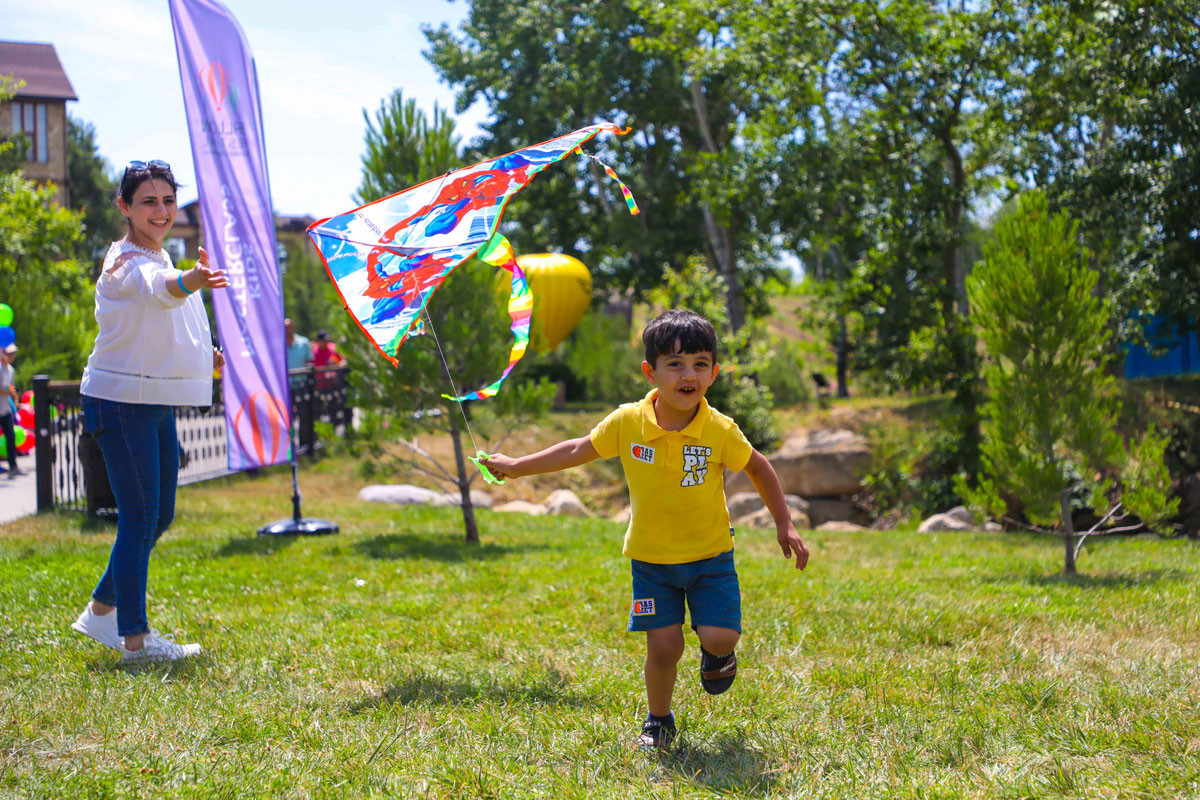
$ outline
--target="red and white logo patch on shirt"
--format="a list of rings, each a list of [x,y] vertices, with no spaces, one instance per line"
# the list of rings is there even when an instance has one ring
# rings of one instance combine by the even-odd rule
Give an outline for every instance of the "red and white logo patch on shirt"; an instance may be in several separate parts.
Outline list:
[[[633,459],[649,464],[653,464],[655,457],[655,449],[641,444],[631,444],[631,455]]]

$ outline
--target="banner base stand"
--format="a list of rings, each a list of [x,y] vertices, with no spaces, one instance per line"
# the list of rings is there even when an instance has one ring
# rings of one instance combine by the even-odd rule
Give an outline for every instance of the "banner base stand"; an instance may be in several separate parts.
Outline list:
[[[291,518],[282,520],[260,527],[257,532],[258,536],[279,535],[326,535],[338,533],[340,527],[335,523],[328,520],[304,517],[306,518]]]

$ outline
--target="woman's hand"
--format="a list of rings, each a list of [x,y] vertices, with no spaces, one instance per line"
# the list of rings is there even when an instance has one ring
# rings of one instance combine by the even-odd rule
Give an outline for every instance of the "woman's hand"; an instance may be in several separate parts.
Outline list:
[[[210,268],[207,253],[204,248],[200,248],[196,266],[183,274],[182,281],[189,291],[193,292],[202,288],[212,289],[225,288],[230,284],[224,270]]]
[[[213,370],[219,370],[224,366],[225,360],[221,351],[215,347],[213,349]]]

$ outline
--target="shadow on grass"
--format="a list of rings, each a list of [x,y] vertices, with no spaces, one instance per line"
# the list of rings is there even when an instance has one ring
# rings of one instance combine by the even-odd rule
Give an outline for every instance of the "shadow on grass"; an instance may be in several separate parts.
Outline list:
[[[1029,585],[1049,587],[1062,586],[1071,586],[1084,589],[1107,588],[1132,588],[1157,583],[1189,580],[1194,577],[1189,573],[1178,569],[1154,569],[1133,573],[1097,574],[1082,573],[1074,575],[1066,575],[1060,572],[1051,574],[1011,574],[992,577],[985,582],[994,584],[1015,583],[1025,583]]]
[[[294,544],[299,536],[255,536],[251,537],[232,538],[226,542],[212,553],[210,557],[217,558],[248,554],[257,555],[265,555],[279,552]]]
[[[718,793],[742,796],[769,796],[775,788],[777,770],[759,754],[748,747],[742,734],[723,734],[710,741],[694,742],[686,734],[677,739],[670,752],[662,757],[660,765],[663,770],[676,773],[679,777],[701,784]]]
[[[431,704],[453,706],[469,706],[485,702],[495,702],[533,706],[551,706],[577,709],[597,704],[593,701],[571,691],[562,676],[553,671],[532,680],[516,674],[512,683],[501,683],[487,678],[471,679],[450,679],[429,675],[412,675],[390,685],[381,692],[371,694],[349,706],[350,714],[358,714],[393,705]]]
[[[464,539],[406,533],[383,535],[355,542],[354,549],[360,554],[374,559],[389,560],[423,558],[447,562],[452,562],[501,558],[517,552],[527,552],[546,549],[546,545],[534,544],[524,544],[516,547],[491,543],[467,544]]]

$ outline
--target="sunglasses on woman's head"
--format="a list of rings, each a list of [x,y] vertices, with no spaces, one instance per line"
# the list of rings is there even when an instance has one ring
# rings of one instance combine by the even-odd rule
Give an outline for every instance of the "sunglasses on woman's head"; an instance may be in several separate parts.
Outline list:
[[[127,164],[126,170],[138,171],[151,170],[170,170],[171,168],[169,163],[163,160],[157,159],[148,161],[132,160]]]

